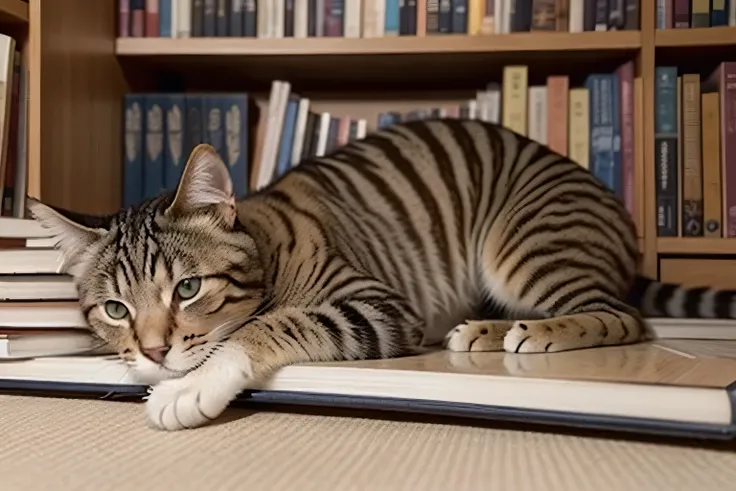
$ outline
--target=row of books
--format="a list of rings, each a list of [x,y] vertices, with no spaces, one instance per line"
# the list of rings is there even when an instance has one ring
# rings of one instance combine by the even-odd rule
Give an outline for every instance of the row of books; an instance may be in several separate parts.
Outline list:
[[[658,236],[723,237],[736,237],[736,124],[736,62],[723,62],[708,76],[703,78],[697,73],[679,73],[677,67],[661,66],[656,69],[655,104],[656,191]]]
[[[25,202],[27,174],[27,125],[28,99],[27,68],[24,64],[23,58],[14,38],[0,33],[0,215],[22,217],[25,210]]]
[[[736,26],[736,0],[657,0],[657,6],[656,29],[662,29],[703,28],[725,26]]]
[[[605,0],[146,0],[119,0],[118,31],[119,37],[152,37],[175,38],[204,37],[256,37],[260,38],[307,37],[330,37],[367,38],[404,35],[413,36],[448,34],[474,35],[534,31],[581,32],[585,31],[634,30],[639,28],[639,0],[625,0],[610,3]]]

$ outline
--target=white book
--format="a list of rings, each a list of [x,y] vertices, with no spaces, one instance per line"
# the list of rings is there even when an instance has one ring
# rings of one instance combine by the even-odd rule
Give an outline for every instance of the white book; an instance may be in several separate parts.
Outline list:
[[[349,38],[360,38],[361,36],[362,26],[363,0],[345,0],[344,23],[344,37]]]
[[[368,38],[383,37],[385,30],[385,0],[363,0],[363,4],[362,27],[363,37]]]
[[[189,38],[191,35],[191,0],[175,0],[176,16],[172,15],[172,18],[176,19],[176,29],[172,32],[175,32],[177,38]]]
[[[39,238],[27,238],[25,244],[26,248],[36,249],[39,248],[49,249],[54,248],[57,244],[59,240],[55,237],[41,237]]]
[[[497,10],[495,15],[498,16],[500,15],[500,29],[499,33],[507,34],[511,32],[511,23],[512,3],[516,0],[500,0],[500,10]]]
[[[293,166],[298,164],[302,159],[302,152],[305,139],[306,127],[309,113],[310,103],[309,98],[301,98],[299,104],[292,147],[291,164]]]
[[[316,0],[315,25],[316,36],[321,38],[324,34],[325,16],[325,0]]]
[[[696,339],[719,340],[736,340],[736,321],[729,319],[691,319],[669,318],[647,318],[646,322],[658,339]]]
[[[55,300],[76,300],[78,297],[78,292],[71,276],[65,275],[55,275],[33,274],[29,275],[16,274],[12,275],[0,275],[0,301]]]
[[[61,273],[61,269],[63,256],[61,251],[56,249],[11,248],[9,249],[0,249],[0,274],[10,275],[15,274],[57,274]]]
[[[356,135],[356,139],[362,139],[366,137],[367,133],[367,120],[365,119],[359,119],[357,122]]]
[[[272,13],[270,17],[270,23],[271,37],[276,38],[284,38],[285,9],[285,4],[284,0],[271,0],[270,8],[272,9]]]
[[[732,27],[736,27],[736,1],[732,0],[731,0],[728,5],[729,10],[728,13],[728,25]]]
[[[9,328],[28,329],[50,329],[89,328],[77,301],[59,302],[40,301],[42,302],[0,302],[0,326]]]
[[[499,84],[491,82],[486,86],[486,99],[488,106],[488,117],[487,121],[489,122],[498,124],[501,120],[501,88]]]
[[[472,100],[468,101],[468,118],[471,119],[479,119],[479,115],[478,106],[477,100]]]
[[[585,0],[570,0],[569,7],[569,32],[573,33],[584,32],[584,4]]]
[[[476,92],[477,114],[477,119],[484,121],[488,121],[488,116],[490,108],[486,96],[486,91],[480,90]]]
[[[273,81],[268,107],[268,112],[267,127],[264,140],[261,163],[259,171],[258,182],[257,188],[260,189],[268,185],[271,181],[274,175],[276,168],[276,162],[278,151],[278,145],[280,141],[286,104],[289,96],[290,86],[289,82],[277,81]]]
[[[94,337],[87,330],[49,332],[45,333],[36,332],[25,334],[18,330],[14,330],[12,334],[5,334],[0,327],[0,360],[54,356],[103,353],[108,354],[114,354],[113,350],[98,338]]]
[[[294,3],[294,38],[306,38],[308,35],[308,21],[309,13],[308,8],[309,2],[301,0],[296,0]]]
[[[331,117],[330,113],[324,111],[320,116],[318,134],[318,139],[317,146],[315,154],[317,157],[321,157],[325,155],[327,147],[327,143],[330,125]]]
[[[528,88],[528,118],[529,124],[528,136],[533,140],[543,145],[547,144],[547,86],[532,86]]]
[[[0,217],[0,238],[47,238],[51,236],[51,231],[43,227],[40,222],[34,219],[26,218],[4,217]]]
[[[24,218],[26,214],[26,206],[28,163],[28,111],[29,97],[28,70],[26,65],[22,63],[20,77],[20,87],[18,117],[18,130],[16,170],[14,188],[13,213],[16,218]]]
[[[257,20],[257,38],[268,38],[273,37],[271,31],[271,0],[257,0],[257,6],[256,10]]]

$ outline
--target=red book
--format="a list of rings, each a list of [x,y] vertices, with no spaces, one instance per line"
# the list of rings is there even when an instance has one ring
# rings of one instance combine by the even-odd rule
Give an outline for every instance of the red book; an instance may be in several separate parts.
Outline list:
[[[160,37],[159,30],[159,0],[146,0],[145,17],[145,37]]]
[[[674,21],[674,28],[690,28],[690,0],[674,0],[674,13],[673,17]]]
[[[343,37],[343,30],[344,12],[342,8],[344,4],[342,0],[324,0],[324,37]]]
[[[130,8],[131,12],[130,31],[132,37],[144,37],[145,29],[145,17],[144,0],[131,0]]]
[[[568,106],[569,78],[566,76],[548,76],[547,81],[547,146],[552,150],[564,156],[568,155],[568,129],[567,124],[560,124],[568,121]]]
[[[620,104],[619,108],[621,124],[621,145],[623,184],[623,194],[625,205],[632,217],[635,213],[634,208],[634,91],[633,86],[634,80],[634,75],[633,62],[629,61],[618,68],[616,72],[619,82]]]
[[[118,4],[119,7],[118,37],[130,37],[130,0],[119,0]]]

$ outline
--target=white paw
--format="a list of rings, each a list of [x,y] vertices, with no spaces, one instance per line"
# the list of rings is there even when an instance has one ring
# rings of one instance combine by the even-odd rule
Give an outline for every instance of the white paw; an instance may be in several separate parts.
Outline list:
[[[479,351],[483,352],[494,351],[501,351],[503,346],[503,337],[508,329],[509,324],[502,321],[497,322],[491,321],[471,321],[466,324],[460,324],[446,334],[443,343],[443,347],[448,350],[458,352]]]
[[[245,372],[235,368],[228,370],[220,369],[201,371],[196,370],[179,379],[166,380],[153,387],[146,404],[146,412],[150,421],[159,429],[172,431],[201,426],[217,418],[237,395],[248,386],[249,380]]]

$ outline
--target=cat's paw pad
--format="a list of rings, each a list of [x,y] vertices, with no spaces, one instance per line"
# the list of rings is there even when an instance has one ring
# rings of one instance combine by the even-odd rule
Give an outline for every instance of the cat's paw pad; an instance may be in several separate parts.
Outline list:
[[[460,352],[479,351],[477,352],[500,351],[503,349],[503,335],[508,329],[507,325],[500,323],[480,321],[469,321],[468,323],[459,325],[447,333],[443,341],[443,347],[449,351]]]
[[[553,322],[548,320],[537,320],[535,321],[519,321],[515,323],[504,339],[504,350],[511,353],[538,353],[562,351],[576,348],[580,344],[581,332],[576,326],[557,321]]]

